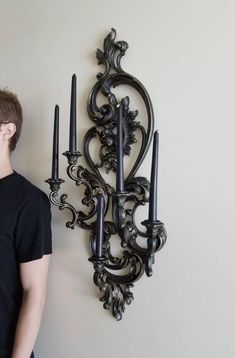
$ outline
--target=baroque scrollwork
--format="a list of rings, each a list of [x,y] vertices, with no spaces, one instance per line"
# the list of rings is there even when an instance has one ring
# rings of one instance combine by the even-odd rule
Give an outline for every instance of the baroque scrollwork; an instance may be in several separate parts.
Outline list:
[[[66,226],[73,229],[77,225],[82,228],[90,231],[90,244],[91,256],[89,260],[94,264],[94,282],[103,294],[100,299],[105,309],[111,309],[114,317],[118,320],[122,319],[125,306],[130,304],[134,298],[132,291],[133,283],[140,279],[145,272],[147,276],[151,276],[153,271],[154,256],[165,244],[167,237],[166,231],[163,223],[159,221],[153,222],[144,219],[142,229],[137,225],[135,217],[139,207],[147,204],[149,200],[150,183],[146,177],[135,176],[148,151],[153,136],[154,118],[152,104],[148,93],[141,82],[133,76],[123,70],[121,60],[129,47],[126,41],[116,41],[116,30],[112,28],[110,32],[104,40],[103,51],[97,48],[96,55],[98,64],[104,66],[104,71],[97,74],[97,81],[90,92],[87,103],[88,116],[94,124],[85,135],[83,145],[83,155],[89,167],[89,170],[77,164],[78,158],[82,155],[78,152],[65,152],[68,162],[67,173],[70,179],[74,181],[76,185],[84,187],[84,196],[81,203],[89,210],[85,212],[77,209],[68,202],[68,197],[65,193],[59,197],[58,192],[63,181],[48,179],[51,189],[50,199],[53,204],[58,206],[60,210],[67,209],[71,212],[71,220],[67,222]],[[131,109],[130,97],[124,97],[123,130],[123,156],[132,156],[133,144],[137,142],[136,134],[139,130],[139,152],[136,160],[133,164],[124,182],[125,192],[119,193],[110,185],[106,182],[102,174],[102,168],[108,173],[117,169],[116,145],[117,141],[117,107],[120,102],[112,90],[119,85],[129,85],[137,91],[143,100],[147,114],[147,123],[145,127],[138,118],[138,109]],[[103,257],[96,257],[96,234],[97,196],[101,192],[105,198],[105,217],[111,207],[112,215],[112,221],[104,220],[104,230]],[[114,235],[120,238],[121,257],[112,254],[111,239]],[[94,138],[98,139],[99,145],[99,162],[93,158],[90,149]],[[105,103],[99,106],[97,98],[102,93]],[[145,243],[143,247],[137,242],[140,236]],[[120,275],[120,270],[124,271]]]
[[[116,36],[116,29],[112,29],[104,41],[103,50],[98,49],[96,53],[99,66],[101,63],[104,67],[104,73],[99,72],[97,76],[98,81],[91,90],[88,100],[87,106],[88,114],[91,119],[96,125],[87,132],[84,141],[84,154],[91,169],[99,175],[99,169],[104,166],[107,173],[111,170],[116,171],[116,147],[117,109],[118,101],[115,95],[112,91],[116,86],[126,84],[136,89],[141,96],[145,104],[148,116],[148,123],[146,128],[137,120],[138,110],[130,110],[130,100],[128,96],[124,98],[125,103],[123,121],[123,147],[124,155],[131,155],[131,148],[133,143],[136,143],[136,131],[139,130],[141,135],[140,150],[138,157],[125,181],[125,193],[115,193],[114,188],[110,193],[112,205],[113,227],[113,234],[118,234],[121,240],[121,246],[125,249],[124,253],[128,252],[136,254],[143,270],[138,271],[140,278],[145,270],[147,276],[152,276],[152,265],[154,261],[154,254],[163,247],[166,241],[166,232],[163,224],[159,221],[155,223],[144,221],[145,231],[141,230],[136,224],[135,215],[138,207],[146,204],[149,200],[149,181],[144,177],[134,177],[147,152],[153,133],[154,118],[151,100],[144,86],[133,76],[125,72],[121,66],[121,60],[128,48],[128,44],[124,41],[119,41],[115,42]],[[118,292],[121,297],[121,306],[125,302],[123,294],[123,289],[116,284],[121,281],[121,276],[114,276],[111,282],[106,273],[102,277],[102,283],[97,281],[96,276],[96,265],[94,265],[95,271],[94,281],[96,285],[104,290],[105,293],[102,299],[106,302],[106,297],[110,306],[110,297],[116,297],[112,292]],[[100,163],[94,163],[91,157],[89,150],[90,141],[97,134],[100,141],[100,148],[99,153],[100,159]],[[97,97],[100,92],[109,101],[99,107],[97,104]],[[138,235],[146,239],[146,247],[142,247],[137,243]],[[102,266],[104,270],[109,266],[110,255],[108,259],[103,262]],[[134,284],[132,279],[125,283],[129,293],[129,288],[128,284]],[[107,244],[108,240],[106,240],[106,246],[103,251],[110,254]],[[122,262],[120,261],[117,267],[120,269]],[[115,289],[111,286],[115,281]],[[127,209],[124,207],[129,204]]]

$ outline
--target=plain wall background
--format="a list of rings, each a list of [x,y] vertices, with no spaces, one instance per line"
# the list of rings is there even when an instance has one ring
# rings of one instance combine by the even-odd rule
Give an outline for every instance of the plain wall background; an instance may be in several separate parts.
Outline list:
[[[38,358],[108,357],[191,358],[235,358],[234,328],[235,306],[234,252],[235,248],[234,192],[235,178],[235,20],[235,3],[231,0],[160,0],[110,1],[72,0],[68,1],[22,0],[0,0],[0,87],[7,87],[18,94],[24,108],[24,126],[21,139],[14,157],[14,167],[48,194],[50,190],[44,180],[50,176],[54,104],[59,103],[61,115],[61,152],[68,150],[68,127],[71,77],[74,72],[78,75],[78,113],[79,149],[81,150],[81,138],[92,124],[86,113],[86,102],[89,91],[96,81],[96,75],[102,68],[96,64],[95,49],[103,47],[103,40],[113,26],[117,31],[117,40],[127,40],[129,48],[123,61],[123,68],[138,78],[149,91],[156,115],[156,126],[160,133],[159,195],[159,218],[165,223],[168,233],[168,243],[158,255],[153,278],[143,277],[133,288],[135,300],[127,309],[121,322],[116,322],[98,300],[99,292],[92,282],[93,268],[87,259],[89,255],[88,242],[89,233],[79,229],[73,231],[65,228],[64,222],[69,216],[53,207],[53,254],[48,284],[47,300],[35,351]],[[76,186],[70,185],[65,173],[65,158],[61,156],[61,176],[68,181],[62,190],[76,196]],[[138,174],[149,174],[151,158],[150,152]]]

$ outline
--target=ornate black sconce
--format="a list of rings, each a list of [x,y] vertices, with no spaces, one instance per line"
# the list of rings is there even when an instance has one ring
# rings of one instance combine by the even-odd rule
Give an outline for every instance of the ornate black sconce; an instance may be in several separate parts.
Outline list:
[[[163,223],[157,219],[157,187],[158,153],[158,132],[155,132],[154,137],[151,176],[151,185],[145,177],[135,177],[136,173],[147,153],[153,136],[154,118],[151,100],[144,86],[134,77],[123,70],[121,66],[121,59],[124,55],[129,45],[124,41],[115,42],[116,32],[113,28],[104,41],[104,50],[97,49],[96,55],[99,63],[105,66],[104,72],[97,75],[98,80],[92,89],[89,96],[87,106],[88,115],[95,125],[89,129],[84,138],[83,153],[90,170],[76,164],[81,155],[76,146],[76,76],[74,75],[72,81],[72,88],[70,122],[70,140],[69,151],[63,153],[68,159],[67,175],[79,186],[84,185],[85,189],[82,204],[90,208],[88,213],[78,210],[67,201],[67,195],[63,194],[58,198],[58,193],[63,180],[58,177],[58,137],[59,109],[56,105],[55,114],[52,177],[47,180],[51,187],[50,201],[61,209],[69,209],[72,215],[71,221],[67,222],[66,226],[73,229],[77,225],[82,228],[90,231],[90,247],[92,255],[89,259],[94,264],[94,282],[103,293],[101,300],[105,309],[112,307],[113,316],[118,320],[122,319],[122,315],[126,304],[130,304],[133,299],[131,289],[133,285],[145,272],[147,276],[151,276],[155,253],[164,246],[167,236]],[[137,119],[138,111],[131,111],[129,97],[125,97],[119,102],[111,89],[124,84],[131,86],[141,95],[147,111],[148,121],[146,129]],[[128,176],[124,180],[123,157],[132,155],[132,144],[136,142],[136,131],[140,132],[141,137],[140,150],[137,158]],[[138,228],[135,219],[135,214],[138,207],[144,205],[150,201],[148,218],[141,223],[146,227],[146,232]],[[123,250],[122,257],[114,257],[111,250],[110,237],[115,234],[119,236]],[[90,152],[90,144],[94,136],[98,138],[100,143],[99,153],[100,163],[95,163]],[[106,183],[99,169],[105,167],[107,174],[111,171],[116,172],[116,189]],[[108,101],[99,107],[97,103],[97,97],[100,92]],[[137,241],[138,236],[146,239],[146,246],[142,248]],[[112,209],[112,221],[104,220],[110,206]],[[124,275],[115,274],[115,271],[125,269]]]

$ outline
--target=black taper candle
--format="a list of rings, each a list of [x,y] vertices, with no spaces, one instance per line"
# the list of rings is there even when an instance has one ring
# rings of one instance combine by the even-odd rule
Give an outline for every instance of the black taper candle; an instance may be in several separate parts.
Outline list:
[[[123,122],[122,124],[123,118],[123,104],[121,103],[118,108],[117,123],[117,135],[116,150],[117,160],[116,179],[116,191],[119,192],[123,192],[124,190],[124,176],[123,157]]]
[[[104,196],[102,195],[98,195],[97,202],[97,221],[96,240],[96,257],[102,257],[103,255],[103,239],[104,221]]]
[[[77,144],[76,121],[76,83],[77,81],[76,76],[74,73],[72,77],[71,92],[71,97],[70,116],[70,128],[69,147],[69,151],[72,152],[76,152],[77,150]]]
[[[151,177],[150,188],[149,209],[149,221],[157,221],[157,193],[158,173],[158,162],[159,142],[159,136],[158,131],[155,131],[154,136],[153,146],[152,157]]]
[[[56,180],[57,179],[59,178],[59,158],[58,160],[59,152],[59,106],[57,105],[55,106],[54,117],[54,125],[53,140],[53,144],[52,163],[52,179]]]

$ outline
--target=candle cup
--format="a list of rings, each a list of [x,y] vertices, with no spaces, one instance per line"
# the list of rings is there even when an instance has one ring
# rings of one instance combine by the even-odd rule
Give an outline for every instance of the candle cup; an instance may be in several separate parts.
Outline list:
[[[58,179],[54,179],[50,178],[44,181],[47,182],[50,186],[51,191],[54,192],[56,191],[57,192],[59,191],[62,183],[64,183],[64,180],[59,178]]]
[[[78,161],[79,157],[83,156],[82,155],[79,151],[73,152],[67,151],[62,154],[67,157],[68,164],[71,165],[76,165]]]

